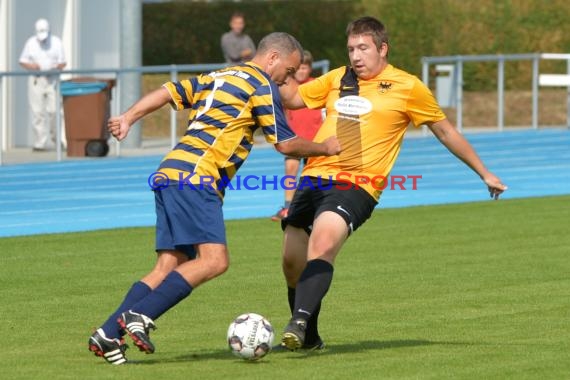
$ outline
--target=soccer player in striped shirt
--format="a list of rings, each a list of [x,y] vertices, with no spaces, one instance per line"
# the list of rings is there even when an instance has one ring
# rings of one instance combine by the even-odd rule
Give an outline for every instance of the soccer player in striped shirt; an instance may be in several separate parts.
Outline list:
[[[292,77],[300,64],[303,51],[298,41],[289,34],[276,32],[268,35],[260,41],[255,57],[250,61],[207,74],[176,82],[169,82],[142,98],[124,113],[109,120],[108,129],[115,138],[122,141],[137,120],[169,103],[176,110],[189,109],[188,129],[176,146],[165,157],[159,166],[156,179],[151,185],[154,191],[157,217],[156,228],[156,245],[157,259],[155,267],[139,281],[133,284],[121,304],[89,339],[88,349],[112,364],[122,364],[126,362],[123,334],[127,333],[142,352],[153,353],[155,348],[149,337],[149,331],[155,327],[154,321],[190,294],[198,286],[224,273],[228,269],[229,261],[222,210],[224,188],[246,159],[253,145],[253,133],[259,127],[266,138],[282,154],[300,156],[336,155],[341,151],[337,139],[332,137],[320,142],[311,142],[296,136],[287,125],[278,89]]]

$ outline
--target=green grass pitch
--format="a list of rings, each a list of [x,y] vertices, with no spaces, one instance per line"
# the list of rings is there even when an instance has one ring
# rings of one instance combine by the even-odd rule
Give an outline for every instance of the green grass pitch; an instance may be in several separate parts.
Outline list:
[[[323,353],[274,352],[255,364],[232,357],[225,340],[226,330],[233,318],[242,312],[257,312],[269,318],[276,330],[276,342],[288,318],[286,291],[280,268],[281,233],[278,224],[265,219],[234,221],[226,223],[232,264],[225,275],[199,288],[188,298],[157,321],[158,329],[152,335],[158,352],[146,356],[131,345],[126,355],[133,364],[114,367],[87,351],[87,338],[119,303],[127,289],[154,265],[154,228],[138,228],[0,239],[0,340],[1,344],[0,377],[9,379],[351,379],[562,379],[570,377],[570,241],[569,224],[570,196],[378,210],[368,222],[350,238],[336,262],[333,284],[323,304],[320,331],[329,348]]]

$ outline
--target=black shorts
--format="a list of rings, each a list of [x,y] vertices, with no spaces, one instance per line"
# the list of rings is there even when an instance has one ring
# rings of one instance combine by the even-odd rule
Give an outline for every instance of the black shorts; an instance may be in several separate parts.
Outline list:
[[[342,182],[332,181],[321,178],[309,177],[301,177],[290,206],[288,210],[288,216],[282,220],[282,230],[288,225],[299,228],[303,228],[309,235],[314,221],[323,211],[331,211],[341,216],[345,221],[349,229],[349,234],[358,229],[371,215],[378,202],[362,188],[353,188],[346,189],[346,183]]]

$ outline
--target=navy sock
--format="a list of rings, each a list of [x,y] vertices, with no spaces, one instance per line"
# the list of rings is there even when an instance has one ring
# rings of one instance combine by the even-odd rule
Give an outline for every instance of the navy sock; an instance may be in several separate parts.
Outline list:
[[[154,320],[159,317],[186,297],[189,296],[193,289],[191,285],[183,278],[181,274],[173,270],[163,281],[163,282],[146,297],[131,307],[131,311],[142,314]]]
[[[318,314],[322,300],[326,294],[332,282],[334,267],[326,261],[319,259],[307,261],[307,265],[302,273],[296,288],[295,301],[295,305],[293,313],[293,318],[300,318],[308,321],[312,315]]]
[[[320,337],[318,331],[318,319],[321,307],[321,303],[320,301],[315,310],[310,317],[307,322],[305,341],[309,345],[314,343],[321,338]],[[291,313],[292,315],[295,305],[295,301],[296,289],[288,287],[288,300]]]
[[[134,283],[126,295],[122,303],[101,327],[105,333],[106,337],[112,339],[119,338],[123,335],[120,327],[117,321],[118,318],[121,313],[130,309],[130,307],[148,295],[153,290],[148,285],[143,282],[139,281]]]

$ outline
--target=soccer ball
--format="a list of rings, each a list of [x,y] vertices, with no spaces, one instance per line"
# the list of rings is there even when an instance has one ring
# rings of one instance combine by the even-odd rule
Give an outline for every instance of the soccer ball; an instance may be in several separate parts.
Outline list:
[[[229,347],[233,354],[241,358],[248,360],[257,360],[268,354],[271,350],[274,337],[274,331],[272,326],[269,321],[259,314],[251,313],[247,313],[238,316],[229,326],[227,334],[227,339]]]

